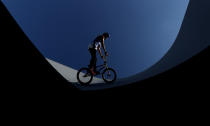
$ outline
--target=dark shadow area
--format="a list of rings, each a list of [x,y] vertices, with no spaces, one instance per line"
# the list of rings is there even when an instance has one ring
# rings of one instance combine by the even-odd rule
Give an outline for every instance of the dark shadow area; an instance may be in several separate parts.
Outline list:
[[[14,20],[7,10],[4,5],[0,1],[0,29],[1,33],[0,38],[1,46],[1,50],[3,50],[3,55],[5,55],[1,61],[6,65],[2,65],[5,70],[0,72],[4,73],[3,79],[5,79],[2,85],[6,86],[9,90],[8,93],[15,93],[22,94],[26,96],[30,95],[31,96],[36,96],[40,94],[43,94],[63,92],[65,90],[69,90],[67,91],[72,92],[78,90],[72,86],[49,64],[41,54],[30,41]]]
[[[208,12],[210,12],[209,5],[210,1],[206,0],[199,1],[197,0],[191,0],[191,1],[180,32],[175,44],[159,64],[160,64],[158,68],[163,67],[171,67],[182,61],[188,57],[192,56],[204,49],[206,49],[188,61],[168,71],[146,80],[137,83],[111,89],[91,92],[83,92],[79,91],[69,83],[51,66],[39,52],[25,35],[8,12],[2,3],[0,1],[0,19],[1,43],[6,44],[1,46],[1,50],[7,50],[2,53],[6,56],[2,59],[4,70],[1,72],[4,73],[3,79],[5,80],[2,86],[6,86],[8,90],[7,94],[14,94],[15,97],[20,94],[23,96],[32,97],[43,96],[44,93],[48,96],[57,95],[67,95],[74,94],[73,97],[77,94],[76,96],[83,96],[88,94],[94,96],[94,95],[98,97],[104,95],[112,96],[114,94],[120,97],[127,96],[134,96],[141,95],[140,97],[152,96],[156,97],[161,96],[168,97],[169,95],[173,97],[184,95],[184,97],[200,97],[207,96],[207,87],[209,83],[209,60],[210,49],[204,47],[209,44],[209,22],[210,17]],[[197,42],[192,44],[191,41]]]

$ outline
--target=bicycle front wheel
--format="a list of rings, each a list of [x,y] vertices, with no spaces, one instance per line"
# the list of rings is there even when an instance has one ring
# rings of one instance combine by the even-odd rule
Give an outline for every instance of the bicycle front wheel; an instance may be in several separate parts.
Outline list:
[[[117,77],[117,75],[114,69],[110,68],[106,69],[103,71],[102,76],[103,80],[107,83],[110,83],[115,81]]]
[[[77,79],[78,81],[81,85],[89,85],[91,82],[93,78],[93,75],[91,71],[87,68],[82,68],[78,71],[77,75]]]

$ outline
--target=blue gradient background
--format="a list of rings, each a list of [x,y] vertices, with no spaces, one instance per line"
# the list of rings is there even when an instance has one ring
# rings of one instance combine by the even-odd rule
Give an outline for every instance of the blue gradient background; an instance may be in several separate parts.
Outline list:
[[[76,69],[78,69],[89,64],[90,55],[87,49],[89,43],[99,34],[105,32],[111,32],[111,39],[107,40],[105,43],[110,56],[109,56],[108,60],[111,67],[115,68],[118,74],[118,78],[126,77],[140,72],[148,68],[159,60],[170,48],[175,40],[181,26],[181,24],[185,14],[189,0],[60,0],[62,1],[54,0],[7,0],[3,0],[3,2],[9,10],[28,37],[41,52],[46,57]],[[98,63],[102,63],[99,58],[98,59]]]

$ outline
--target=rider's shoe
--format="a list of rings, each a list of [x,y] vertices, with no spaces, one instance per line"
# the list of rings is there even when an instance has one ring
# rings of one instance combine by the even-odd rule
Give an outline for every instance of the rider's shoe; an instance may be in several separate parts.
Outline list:
[[[95,76],[100,74],[100,72],[93,69],[90,69],[90,70],[94,77]]]
[[[95,71],[92,69],[90,69],[90,70],[94,77],[96,75]]]

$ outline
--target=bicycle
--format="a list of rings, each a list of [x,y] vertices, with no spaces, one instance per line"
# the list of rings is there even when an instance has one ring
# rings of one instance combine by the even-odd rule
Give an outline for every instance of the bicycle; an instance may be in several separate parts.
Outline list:
[[[111,83],[115,81],[117,77],[116,71],[112,68],[109,68],[106,60],[106,56],[104,59],[103,57],[104,63],[104,64],[96,66],[96,71],[98,71],[98,74],[94,75],[93,74],[90,69],[91,68],[87,68],[85,67],[80,69],[77,73],[77,78],[78,82],[82,85],[88,85],[92,82],[93,78],[93,76],[100,75],[100,74],[102,75],[102,79],[107,83]]]

